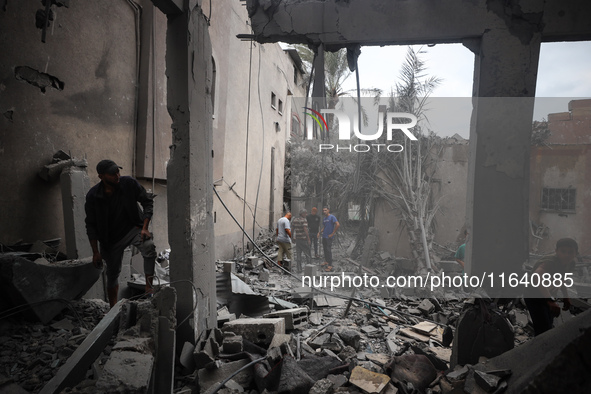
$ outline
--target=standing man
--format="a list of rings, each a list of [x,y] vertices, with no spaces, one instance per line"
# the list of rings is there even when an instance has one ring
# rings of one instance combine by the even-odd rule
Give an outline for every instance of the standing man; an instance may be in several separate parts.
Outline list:
[[[146,279],[146,293],[151,293],[156,256],[156,250],[151,234],[148,229],[153,212],[153,198],[137,180],[129,176],[119,176],[121,167],[111,160],[101,160],[96,167],[100,182],[89,190],[86,196],[86,201],[85,205],[87,234],[93,251],[93,263],[97,269],[102,269],[103,259],[107,266],[106,270],[108,299],[111,307],[116,304],[119,290],[118,280],[121,270],[124,250],[128,245],[133,245],[139,249],[144,259],[144,271]],[[138,208],[140,203],[143,209]]]
[[[571,304],[568,292],[565,284],[565,274],[573,272],[575,267],[575,260],[578,254],[578,244],[574,239],[568,238],[562,238],[557,241],[554,254],[544,257],[534,265],[532,273],[530,277],[530,284],[535,282],[531,278],[535,275],[539,278],[538,287],[528,287],[525,289],[524,300],[529,311],[536,336],[552,328],[554,318],[559,316],[561,309],[557,302],[556,298],[559,288],[563,296],[563,310],[568,310]],[[544,280],[543,277],[550,278],[550,280]]]
[[[290,220],[292,216],[291,212],[287,211],[285,216],[279,219],[277,225],[276,233],[277,237],[277,243],[279,247],[277,261],[277,265],[283,266],[284,258],[284,254],[287,259],[291,261],[292,260],[291,247],[291,241],[292,237]],[[288,270],[291,267],[287,267]]]
[[[302,252],[306,259],[306,263],[309,264],[311,263],[310,247],[310,238],[308,230],[308,226],[306,218],[307,216],[307,210],[302,208],[299,212],[300,216],[292,220],[292,227],[294,235],[294,239],[296,243],[296,254],[297,268],[298,272],[302,272]]]
[[[325,261],[322,265],[326,266],[325,271],[329,272],[333,271],[333,264],[332,253],[331,249],[333,238],[337,231],[340,225],[335,216],[331,214],[328,207],[324,207],[323,212],[324,216],[322,224],[322,229],[318,233],[318,238],[322,237],[322,243],[324,254]]]
[[[316,207],[311,208],[311,214],[306,216],[309,232],[314,235],[318,233],[319,231],[321,219],[318,214],[318,211]],[[314,257],[317,258],[319,257],[318,252],[318,238],[313,235],[311,240],[314,247]]]
[[[465,261],[464,263],[465,257],[465,250],[466,244],[468,241],[468,230],[464,230],[464,241],[459,247],[456,252],[454,256],[455,260],[462,266],[463,270],[464,272],[465,270]]]

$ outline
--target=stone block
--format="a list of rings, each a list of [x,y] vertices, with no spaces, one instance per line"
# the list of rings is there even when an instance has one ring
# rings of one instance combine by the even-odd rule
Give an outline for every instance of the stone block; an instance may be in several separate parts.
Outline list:
[[[268,270],[264,270],[259,273],[258,278],[260,281],[267,282],[269,281],[270,274]]]
[[[346,329],[339,332],[339,336],[343,341],[345,344],[352,347],[357,351],[359,350],[361,335],[359,332],[351,329]]]
[[[231,261],[224,261],[223,264],[223,272],[232,273],[236,273],[236,266],[235,262]]]
[[[272,312],[264,315],[265,318],[285,318],[285,330],[293,330],[305,326],[308,322],[308,308],[292,308],[294,309],[289,309]]]
[[[317,265],[313,265],[309,264],[304,266],[304,275],[312,277],[317,275],[318,273],[318,267]]]
[[[313,349],[317,349],[320,348],[330,341],[331,335],[326,333],[319,335],[311,341],[310,340],[309,344]]]
[[[298,364],[292,356],[284,356],[281,368],[281,374],[277,391],[280,393],[308,393],[314,384],[315,382]]]
[[[239,353],[243,351],[243,340],[242,336],[238,335],[229,335],[224,337],[222,348],[223,353],[228,354],[234,354]]]
[[[247,319],[239,319],[225,323],[222,329],[225,333],[229,331],[242,336],[249,341],[262,346],[268,346],[271,342],[275,334],[285,334],[285,320],[282,318],[261,318],[259,319],[253,318]]]
[[[334,392],[334,388],[335,384],[330,380],[326,378],[318,381],[312,387],[309,392],[309,394],[331,394]]]
[[[417,307],[424,315],[428,315],[429,314],[435,310],[435,305],[428,300],[429,299],[425,299],[421,301],[421,302]]]

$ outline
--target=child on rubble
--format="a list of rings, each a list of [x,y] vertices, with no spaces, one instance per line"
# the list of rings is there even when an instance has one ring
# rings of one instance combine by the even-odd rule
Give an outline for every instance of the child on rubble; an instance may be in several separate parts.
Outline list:
[[[525,302],[530,314],[533,324],[536,336],[552,328],[554,318],[560,316],[560,307],[557,303],[555,297],[559,287],[563,296],[563,310],[568,310],[571,304],[565,284],[565,274],[574,271],[575,259],[578,253],[578,244],[574,239],[568,238],[563,238],[557,241],[554,254],[543,258],[534,265],[530,279],[536,274],[539,276],[540,281],[539,287],[527,287]],[[550,286],[544,286],[542,278],[544,274],[551,274]],[[560,280],[556,280],[555,274],[560,274]],[[557,287],[553,285],[561,284]],[[537,279],[532,282],[538,282]]]

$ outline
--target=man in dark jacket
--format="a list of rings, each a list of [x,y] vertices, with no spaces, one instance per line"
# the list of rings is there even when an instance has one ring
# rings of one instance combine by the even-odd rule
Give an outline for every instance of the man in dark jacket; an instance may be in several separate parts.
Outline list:
[[[153,212],[153,198],[137,180],[128,176],[120,176],[120,167],[111,160],[101,160],[97,166],[97,172],[101,181],[87,192],[85,205],[87,234],[93,251],[93,264],[100,269],[104,260],[107,266],[107,287],[109,302],[111,306],[116,304],[118,296],[118,278],[121,271],[123,252],[127,246],[133,245],[139,249],[144,259],[144,271],[146,278],[146,293],[151,292],[156,256],[155,246],[148,228]],[[142,205],[143,211],[139,208],[138,203]]]

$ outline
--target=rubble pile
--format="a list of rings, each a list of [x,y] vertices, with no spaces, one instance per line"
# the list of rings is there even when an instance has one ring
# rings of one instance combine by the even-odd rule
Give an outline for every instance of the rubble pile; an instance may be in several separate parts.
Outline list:
[[[109,308],[108,304],[101,300],[83,299],[67,303],[69,307],[47,324],[33,323],[12,317],[0,319],[0,390],[13,384],[18,386],[30,392],[38,392],[55,374],[103,317]]]
[[[501,392],[506,391],[516,365],[507,362],[508,367],[488,368],[486,362],[531,342],[534,334],[526,308],[521,300],[492,300],[485,298],[472,298],[460,288],[439,288],[432,292],[413,286],[395,288],[355,287],[342,286],[332,291],[307,287],[298,275],[292,276],[274,266],[261,253],[254,253],[244,258],[218,263],[218,271],[233,278],[233,298],[264,296],[268,300],[257,308],[247,310],[220,299],[218,286],[218,328],[202,335],[195,347],[187,346],[185,362],[176,377],[175,392],[226,393],[246,392],[315,393],[402,393]],[[338,247],[334,252],[337,272],[322,272],[320,263],[317,259],[305,267],[303,275],[319,276],[368,274],[376,276],[417,274],[414,262],[396,257],[368,246],[359,257],[364,261],[351,259]],[[438,261],[437,268],[450,274],[461,273],[461,267],[450,259]],[[269,240],[262,249],[270,259],[276,258],[276,246]]]

